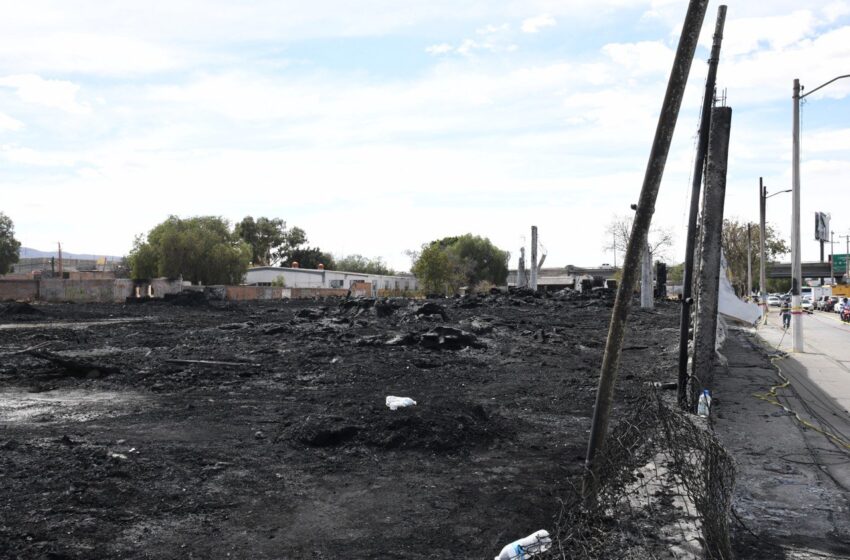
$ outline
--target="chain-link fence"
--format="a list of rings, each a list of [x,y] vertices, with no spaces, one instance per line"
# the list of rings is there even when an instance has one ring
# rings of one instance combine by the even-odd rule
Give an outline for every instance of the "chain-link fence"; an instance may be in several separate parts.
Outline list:
[[[714,560],[732,559],[728,522],[731,504],[735,470],[732,459],[704,424],[704,420],[682,412],[670,401],[652,390],[637,399],[632,414],[614,426],[598,459],[598,491],[595,501],[583,501],[578,488],[566,499],[553,536],[553,547],[542,558],[585,559],[708,558]]]

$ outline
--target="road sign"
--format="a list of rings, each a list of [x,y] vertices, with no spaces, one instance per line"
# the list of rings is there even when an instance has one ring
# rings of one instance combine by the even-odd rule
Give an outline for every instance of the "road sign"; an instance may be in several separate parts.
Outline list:
[[[834,273],[847,273],[847,265],[848,255],[844,254],[835,254],[832,256],[833,270]]]

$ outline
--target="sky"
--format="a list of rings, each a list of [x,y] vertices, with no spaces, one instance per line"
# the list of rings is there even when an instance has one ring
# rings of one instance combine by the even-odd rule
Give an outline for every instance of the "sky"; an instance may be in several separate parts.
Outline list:
[[[249,215],[281,218],[306,230],[310,243],[336,255],[379,257],[398,271],[411,267],[407,253],[436,238],[467,233],[483,236],[510,253],[512,268],[536,224],[549,266],[614,264],[615,255],[606,248],[606,227],[638,199],[659,111],[688,2],[680,0],[384,0],[292,2],[275,0],[21,1],[0,0],[0,210],[14,220],[17,239],[26,247],[51,251],[59,240],[69,253],[128,254],[134,239],[170,216],[220,215],[234,223]],[[763,177],[770,195],[791,187],[792,84],[797,77],[808,90],[850,70],[850,1],[730,0],[717,83],[733,111],[725,216],[758,223],[758,177]],[[801,225],[803,261],[819,259],[819,245],[814,240],[814,212],[831,212],[837,254],[850,230],[850,78],[808,96],[802,107]],[[691,177],[707,63],[718,3],[710,1],[652,223],[674,231],[675,243],[666,256],[671,263],[683,260]],[[767,201],[767,221],[790,242],[791,195],[782,193]]]

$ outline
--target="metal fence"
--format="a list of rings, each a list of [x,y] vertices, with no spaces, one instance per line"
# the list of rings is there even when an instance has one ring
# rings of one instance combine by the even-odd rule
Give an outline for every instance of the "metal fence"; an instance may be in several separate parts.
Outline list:
[[[632,414],[612,429],[602,454],[599,458],[598,493],[594,501],[582,500],[580,490],[574,487],[573,494],[565,499],[553,538],[553,548],[539,558],[588,559],[705,558],[715,560],[732,559],[728,524],[735,474],[734,461],[706,427],[703,419],[681,412],[672,400],[663,399],[655,390],[649,390],[635,401]]]

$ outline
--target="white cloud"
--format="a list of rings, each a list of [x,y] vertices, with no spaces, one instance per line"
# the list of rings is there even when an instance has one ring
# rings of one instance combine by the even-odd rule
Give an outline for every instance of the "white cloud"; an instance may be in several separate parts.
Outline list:
[[[834,1],[823,8],[824,15],[829,22],[833,22],[843,16],[850,14],[850,2],[846,1]]]
[[[537,33],[543,28],[556,26],[557,22],[553,16],[547,14],[525,19],[522,23],[521,28],[524,33]]]
[[[3,113],[0,113],[0,130],[4,130],[15,131],[20,130],[24,126],[22,122],[7,115]]]
[[[602,49],[603,53],[632,76],[640,76],[669,73],[674,56],[673,50],[659,40],[634,43],[613,43],[605,45]]]
[[[447,54],[453,51],[454,47],[450,44],[446,43],[441,43],[439,44],[432,45],[426,48],[426,53],[434,55],[440,55]]]
[[[186,63],[188,56],[179,49],[166,47],[149,41],[128,37],[117,36],[93,32],[67,32],[58,30],[51,33],[22,34],[18,29],[0,37],[0,63],[3,68],[29,72],[52,73],[79,73],[101,75],[105,74],[124,76],[170,70]]]
[[[30,74],[6,76],[0,79],[0,87],[5,87],[15,89],[18,96],[23,102],[59,109],[74,114],[85,114],[90,112],[90,106],[79,103],[76,99],[80,86],[71,82],[62,80],[47,80],[37,75]]]
[[[496,25],[490,24],[476,30],[476,34],[481,35],[489,35],[493,34],[504,33],[510,31],[510,25],[505,23],[506,24]]]

